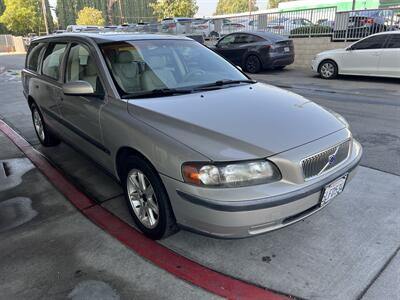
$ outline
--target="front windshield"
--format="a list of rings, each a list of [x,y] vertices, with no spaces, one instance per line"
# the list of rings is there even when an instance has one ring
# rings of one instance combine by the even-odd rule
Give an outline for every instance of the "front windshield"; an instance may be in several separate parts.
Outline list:
[[[193,88],[218,81],[229,80],[247,80],[248,78],[232,65],[211,50],[194,41],[186,40],[142,40],[140,41],[132,41],[108,44],[102,47],[103,54],[114,79],[122,94],[129,94],[134,93],[147,92],[159,89],[180,89]]]

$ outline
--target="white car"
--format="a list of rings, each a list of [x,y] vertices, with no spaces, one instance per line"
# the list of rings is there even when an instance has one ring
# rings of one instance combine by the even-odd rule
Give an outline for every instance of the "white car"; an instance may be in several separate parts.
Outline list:
[[[219,37],[219,33],[217,31],[215,24],[215,20],[213,19],[197,18],[192,21],[192,25],[191,26],[193,33],[202,34],[204,38],[217,38]]]
[[[301,27],[312,26],[313,24],[310,20],[303,18],[294,18],[284,17],[285,16],[278,18],[268,22],[266,27],[268,31],[281,35],[290,35],[291,31],[297,28]]]
[[[177,17],[175,18],[166,18],[161,21],[161,30],[163,33],[174,34],[183,34],[190,33],[190,31],[191,23],[193,19],[192,18],[182,17]]]
[[[335,78],[338,74],[349,75],[359,75],[385,77],[393,77],[400,78],[400,31],[392,31],[375,34],[367,37],[353,44],[346,48],[326,51],[316,55],[312,62],[312,68],[315,72],[319,73],[322,78],[327,79]]]

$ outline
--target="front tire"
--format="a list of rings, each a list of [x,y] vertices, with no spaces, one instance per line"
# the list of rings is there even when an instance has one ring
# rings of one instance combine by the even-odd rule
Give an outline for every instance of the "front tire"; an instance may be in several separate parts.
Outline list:
[[[149,238],[157,240],[168,236],[178,231],[175,219],[173,215],[168,196],[163,184],[157,173],[150,164],[143,159],[137,156],[129,156],[125,162],[126,166],[123,179],[125,198],[130,212],[137,227]]]
[[[46,147],[50,147],[58,145],[60,141],[48,128],[44,121],[43,117],[38,107],[35,103],[32,103],[31,108],[32,118],[35,131],[40,143],[44,146]]]
[[[261,68],[261,63],[260,59],[256,56],[254,55],[249,55],[246,59],[244,68],[247,72],[252,73],[256,73],[260,72]]]
[[[338,73],[338,67],[336,63],[334,61],[330,60],[326,60],[320,63],[318,71],[322,79],[333,79],[337,77]]]

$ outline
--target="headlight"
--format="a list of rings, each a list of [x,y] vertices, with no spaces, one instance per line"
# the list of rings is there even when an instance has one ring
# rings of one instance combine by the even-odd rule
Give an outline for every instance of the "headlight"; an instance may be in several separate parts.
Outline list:
[[[281,179],[281,175],[277,167],[273,163],[266,160],[258,160],[258,161],[226,163],[185,163],[182,167],[182,174],[185,182],[201,186],[218,187],[237,187],[261,184],[267,183]]]

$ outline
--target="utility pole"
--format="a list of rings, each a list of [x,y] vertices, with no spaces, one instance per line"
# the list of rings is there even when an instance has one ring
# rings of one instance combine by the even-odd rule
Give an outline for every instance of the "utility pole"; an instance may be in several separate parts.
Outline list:
[[[42,14],[43,12],[45,27],[47,36],[49,33],[49,29],[48,27],[47,14],[45,0],[43,0],[41,1],[42,5]]]
[[[352,10],[355,10],[356,4],[356,0],[353,0],[352,6]]]
[[[122,10],[121,0],[118,0],[119,8],[120,11],[121,25],[124,24],[124,18]]]
[[[248,0],[248,7],[249,11],[249,15],[250,17],[252,12],[252,8],[251,1],[253,0]]]

